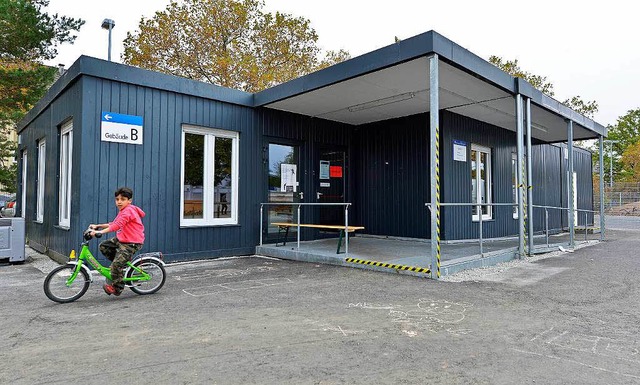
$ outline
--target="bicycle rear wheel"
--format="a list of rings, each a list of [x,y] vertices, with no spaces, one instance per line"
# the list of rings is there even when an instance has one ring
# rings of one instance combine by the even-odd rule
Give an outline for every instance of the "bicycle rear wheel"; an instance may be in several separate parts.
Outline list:
[[[166,280],[166,272],[162,263],[154,260],[146,260],[142,259],[133,263],[133,265],[151,276],[151,280],[139,281],[131,281],[127,283],[132,291],[140,295],[153,294],[162,288]],[[135,269],[129,267],[125,274],[125,278],[134,278],[140,275]]]
[[[71,277],[75,270],[76,266],[74,265],[66,265],[57,267],[48,274],[44,282],[44,291],[47,297],[53,301],[61,303],[68,303],[76,300],[85,294],[91,282],[89,275],[85,270],[81,268],[77,276],[71,284],[67,284],[67,280]]]

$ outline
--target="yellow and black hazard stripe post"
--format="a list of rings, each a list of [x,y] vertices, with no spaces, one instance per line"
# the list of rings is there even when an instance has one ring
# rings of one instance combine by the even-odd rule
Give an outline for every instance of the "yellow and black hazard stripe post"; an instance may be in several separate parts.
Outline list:
[[[532,190],[533,186],[523,183],[517,186],[520,188],[521,193],[521,197],[523,204],[523,213],[520,214],[523,216],[523,233],[528,235],[528,219],[529,221],[527,205],[531,202],[528,202],[528,190]],[[523,180],[527,180],[527,175],[525,167],[527,162],[522,161],[522,170]],[[524,242],[524,249],[528,251],[528,236],[525,236],[523,240]]]
[[[411,266],[381,262],[351,258],[345,258],[345,262],[365,265],[374,266],[392,269],[404,271],[409,271],[419,273],[430,274],[431,272],[429,268],[426,268]]]

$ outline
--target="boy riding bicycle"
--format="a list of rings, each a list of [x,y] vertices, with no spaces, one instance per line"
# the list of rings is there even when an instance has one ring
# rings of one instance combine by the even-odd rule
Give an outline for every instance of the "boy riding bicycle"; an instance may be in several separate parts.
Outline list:
[[[92,224],[88,227],[93,230],[90,235],[95,236],[96,233],[105,234],[111,232],[116,231],[116,237],[108,239],[100,243],[99,248],[102,254],[112,262],[110,268],[112,283],[104,283],[103,290],[109,295],[113,294],[119,296],[125,287],[123,279],[124,277],[124,269],[131,260],[134,254],[142,248],[145,239],[142,219],[145,215],[144,211],[138,207],[132,204],[133,190],[127,187],[121,187],[115,193],[115,204],[119,211],[113,222],[102,224]]]

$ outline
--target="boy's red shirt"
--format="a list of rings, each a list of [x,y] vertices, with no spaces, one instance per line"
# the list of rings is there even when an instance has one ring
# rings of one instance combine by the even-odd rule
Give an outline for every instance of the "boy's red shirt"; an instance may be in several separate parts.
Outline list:
[[[111,231],[116,231],[116,237],[120,242],[131,243],[136,243],[143,244],[145,239],[144,230],[144,226],[142,223],[142,218],[146,215],[144,211],[138,207],[132,204],[130,204],[121,210],[113,221],[109,225]]]

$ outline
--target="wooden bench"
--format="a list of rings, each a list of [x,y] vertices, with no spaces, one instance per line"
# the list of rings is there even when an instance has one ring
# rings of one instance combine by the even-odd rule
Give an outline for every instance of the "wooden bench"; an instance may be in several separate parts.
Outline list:
[[[341,254],[342,241],[345,235],[345,226],[341,225],[330,225],[308,224],[300,224],[299,227],[315,228],[322,229],[339,230],[339,237],[337,246],[337,250],[336,254]],[[282,239],[283,246],[286,245],[288,235],[290,227],[298,227],[298,223],[271,222],[272,225],[278,226],[278,236],[281,241]],[[365,228],[361,226],[349,226],[346,228],[348,232],[354,232],[357,230],[362,230]],[[276,245],[280,242],[276,242]],[[284,233],[284,237],[282,236]]]

